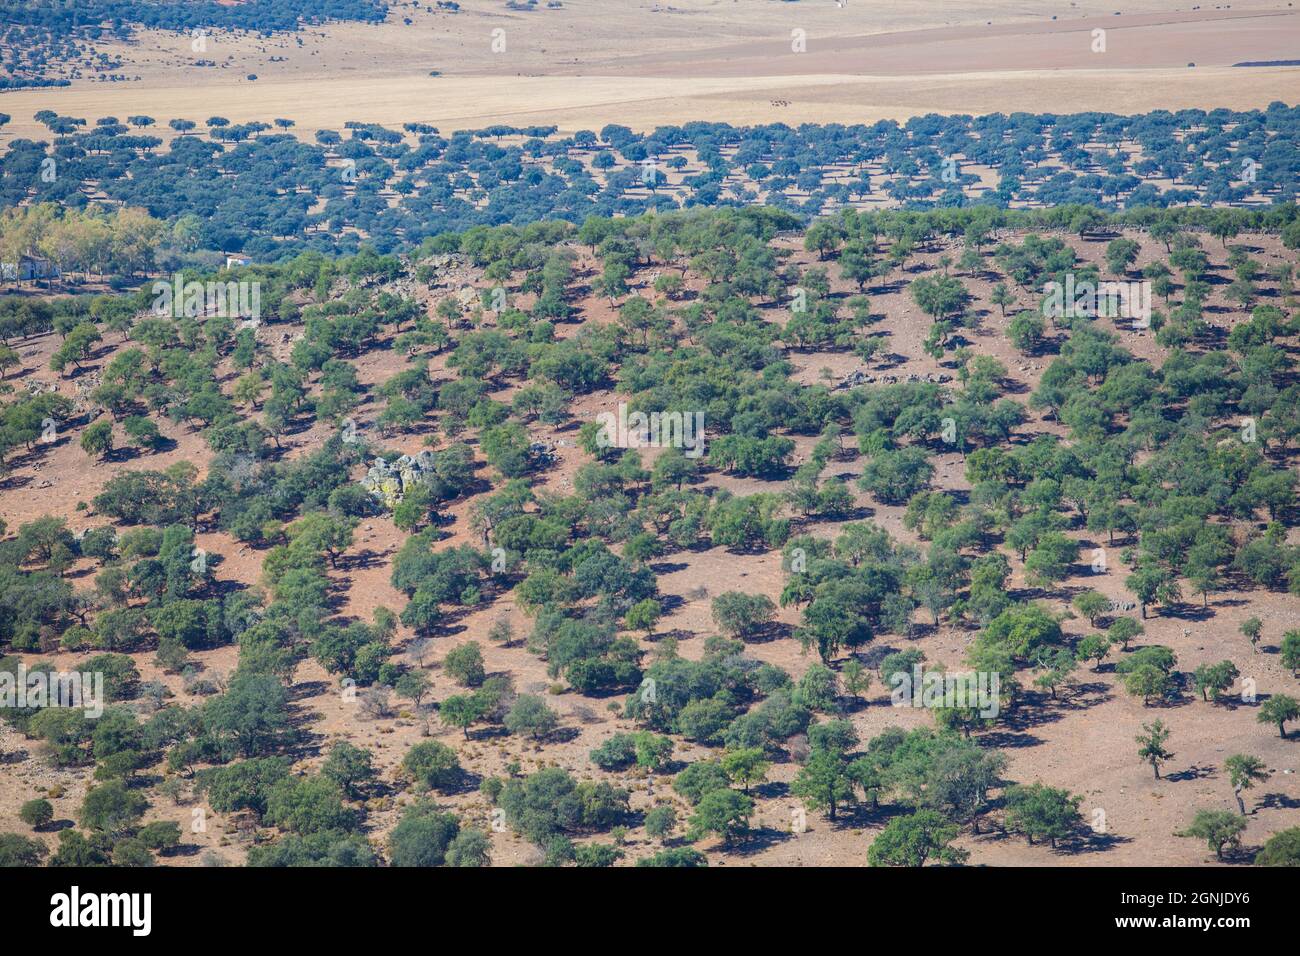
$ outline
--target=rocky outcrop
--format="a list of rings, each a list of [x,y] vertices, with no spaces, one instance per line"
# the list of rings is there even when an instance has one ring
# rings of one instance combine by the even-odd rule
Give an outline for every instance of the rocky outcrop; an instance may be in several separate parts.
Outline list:
[[[881,384],[890,385],[902,382],[925,382],[935,384],[944,384],[952,381],[952,377],[945,373],[928,373],[923,375],[912,373],[905,376],[886,374],[877,377],[861,369],[855,371],[844,377],[836,387],[838,389],[851,389],[866,384]]]
[[[403,455],[391,462],[377,457],[360,484],[391,511],[415,485],[427,481],[433,473],[435,458],[431,451],[422,451],[417,456]]]

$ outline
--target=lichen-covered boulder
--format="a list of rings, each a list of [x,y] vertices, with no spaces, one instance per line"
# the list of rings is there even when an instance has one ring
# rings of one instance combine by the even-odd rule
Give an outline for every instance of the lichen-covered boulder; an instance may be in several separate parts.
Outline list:
[[[427,482],[433,471],[436,458],[431,452],[424,451],[415,456],[403,455],[391,462],[378,457],[361,480],[361,486],[391,511],[416,485]]]

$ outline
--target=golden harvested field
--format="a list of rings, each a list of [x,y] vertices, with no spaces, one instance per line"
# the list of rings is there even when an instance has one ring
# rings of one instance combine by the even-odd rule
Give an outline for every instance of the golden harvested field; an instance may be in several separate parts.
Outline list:
[[[1088,2],[1049,4],[1028,16],[1022,4],[985,2],[893,3],[684,0],[674,4],[572,0],[560,8],[514,13],[493,0],[467,0],[458,14],[394,8],[384,25],[338,24],[270,38],[230,34],[207,35],[199,52],[188,35],[145,31],[129,44],[101,48],[122,60],[122,82],[87,74],[67,88],[15,91],[0,96],[12,136],[40,137],[45,131],[30,118],[40,108],[84,118],[142,112],[164,118],[223,115],[238,123],[289,116],[305,131],[338,127],[350,120],[396,125],[419,120],[450,130],[504,123],[554,124],[567,131],[618,122],[639,129],[694,120],[758,123],[872,122],[933,112],[1104,111],[1135,113],[1156,109],[1264,107],[1300,86],[1300,67],[1234,68],[1234,63],[1295,58],[1300,38],[1300,10],[1278,0],[1194,10],[1165,2],[1111,4]],[[1097,29],[1105,30],[1105,50],[1095,51]]]

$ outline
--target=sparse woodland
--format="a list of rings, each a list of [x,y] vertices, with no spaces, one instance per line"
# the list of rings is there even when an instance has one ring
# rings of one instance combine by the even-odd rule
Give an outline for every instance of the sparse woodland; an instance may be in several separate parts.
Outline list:
[[[1300,507],[1300,393],[1293,148],[1258,186],[1279,201],[1255,208],[1155,207],[1130,183],[1124,210],[1104,210],[1109,180],[1035,192],[1040,208],[830,209],[767,205],[645,210],[566,184],[522,159],[553,150],[545,132],[488,160],[492,131],[391,148],[354,135],[359,183],[311,214],[312,186],[298,183],[277,207],[250,190],[199,224],[178,213],[195,195],[164,195],[177,154],[267,174],[259,160],[283,152],[283,169],[325,169],[321,149],[271,135],[232,148],[181,135],[165,153],[112,143],[70,138],[62,194],[14,199],[19,163],[39,167],[36,146],[8,143],[0,249],[53,252],[64,275],[0,298],[0,667],[104,672],[109,705],[101,718],[54,706],[3,712],[0,864],[471,866],[498,864],[697,866],[716,859],[815,860],[881,865],[1134,860],[1297,862],[1296,782],[1278,772],[1300,747]],[[157,315],[151,280],[207,261],[219,280],[260,284],[261,317]],[[1114,316],[1044,316],[1043,289],[1071,280],[1151,283],[1150,327]],[[620,402],[639,412],[703,414],[705,449],[610,447],[595,417]],[[997,674],[997,708],[892,706],[898,674]],[[388,510],[359,483],[373,459],[430,453],[428,478]],[[724,165],[763,180],[773,141],[749,137]],[[1226,139],[1293,135],[1295,111],[1282,108]],[[462,188],[445,163],[464,162],[490,206],[429,193]],[[124,204],[112,212],[72,201],[84,176]],[[1020,120],[1023,134],[1065,150],[1069,132]],[[229,248],[268,260],[216,272],[213,257]],[[1162,829],[1136,824],[1124,801],[1159,809]],[[1117,137],[1170,128],[1159,116],[1114,128]],[[599,136],[634,164],[647,144]],[[1208,181],[1190,203],[1228,200]],[[964,136],[918,123],[910,136]]]

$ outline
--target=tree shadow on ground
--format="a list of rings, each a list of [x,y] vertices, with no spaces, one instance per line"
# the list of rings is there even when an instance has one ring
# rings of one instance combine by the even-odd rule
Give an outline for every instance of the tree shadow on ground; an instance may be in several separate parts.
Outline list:
[[[1216,768],[1212,766],[1204,766],[1194,765],[1183,770],[1166,774],[1164,779],[1173,782],[1179,782],[1199,779],[1212,778],[1216,776]]]
[[[788,841],[794,838],[795,834],[772,827],[765,827],[751,828],[744,837],[733,840],[731,844],[725,845],[729,855],[743,857],[750,856],[764,851],[772,847]]]
[[[1005,731],[992,731],[980,735],[979,739],[981,744],[998,749],[1016,749],[1041,745],[1044,741],[1040,737],[1027,733],[1017,733]]]
[[[1300,800],[1285,794],[1275,792],[1262,795],[1255,809],[1286,809],[1291,810],[1300,809]]]

